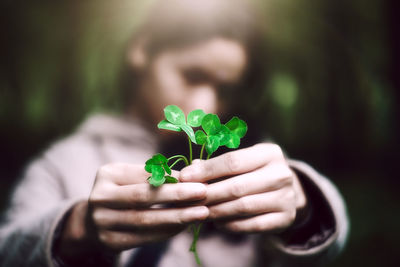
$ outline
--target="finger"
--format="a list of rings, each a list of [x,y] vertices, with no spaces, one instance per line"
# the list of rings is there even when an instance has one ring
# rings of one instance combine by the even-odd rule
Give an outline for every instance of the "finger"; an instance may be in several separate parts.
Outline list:
[[[256,215],[271,212],[279,212],[283,210],[285,206],[285,202],[289,202],[295,206],[293,198],[282,198],[282,193],[278,191],[271,192],[265,193],[246,196],[241,198],[211,206],[209,208],[209,219],[221,219],[229,217],[243,217],[251,215]]]
[[[260,232],[276,233],[281,232],[292,224],[294,220],[295,214],[284,212],[278,212],[274,213],[269,213],[247,218],[243,218],[232,220],[216,224],[221,228],[226,229],[233,232],[240,233],[262,233]]]
[[[251,171],[265,165],[269,162],[277,158],[283,158],[283,155],[279,147],[279,146],[271,144],[260,144],[247,148],[227,153],[209,160],[204,160],[183,169],[180,174],[180,180],[183,181],[202,182],[206,182],[220,177],[229,176]]]
[[[98,238],[101,244],[106,247],[112,250],[116,251],[120,251],[132,248],[154,242],[159,242],[171,237],[179,233],[184,229],[180,229],[173,231],[170,230],[162,232],[154,231],[136,232],[134,233],[125,231],[118,231],[102,230],[99,234]]]
[[[103,205],[116,208],[122,208],[140,206],[150,206],[155,204],[168,203],[174,202],[175,203],[192,201],[204,199],[207,193],[206,186],[200,183],[189,183],[165,184],[157,188],[155,188],[146,183],[137,184],[120,186],[110,186],[97,191],[91,195],[91,202],[94,202]]]
[[[266,166],[255,171],[233,177],[211,184],[207,186],[207,196],[205,204],[208,205],[235,199],[248,195],[273,191],[287,186],[291,186],[293,179],[293,173],[286,164],[278,163],[274,163]]]
[[[108,181],[114,184],[123,185],[141,183],[145,182],[149,175],[145,170],[143,165],[137,164],[116,163],[112,163],[101,166],[99,169],[95,178],[104,181]]]
[[[102,228],[115,230],[118,229],[132,229],[155,228],[162,226],[178,225],[182,225],[206,219],[209,214],[208,208],[204,206],[195,206],[197,207],[179,208],[151,209],[147,210],[116,210],[104,208],[99,208],[93,211],[93,219],[96,225]]]

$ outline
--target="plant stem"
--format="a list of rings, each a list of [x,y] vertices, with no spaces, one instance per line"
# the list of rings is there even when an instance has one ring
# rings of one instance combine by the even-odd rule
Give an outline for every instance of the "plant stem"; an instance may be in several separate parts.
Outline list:
[[[207,156],[207,160],[210,159],[211,155],[212,154],[208,154]]]
[[[174,165],[175,165],[180,161],[184,161],[184,159],[182,158],[177,159],[174,163],[172,163],[169,167],[172,169]]]
[[[201,265],[201,263],[200,258],[197,252],[197,247],[196,249],[198,239],[200,234],[201,226],[202,228],[202,223],[198,223],[197,225],[192,225],[191,230],[192,228],[193,236],[193,240],[189,250],[194,253],[195,258],[196,262],[200,267]]]
[[[193,158],[192,147],[192,143],[189,137],[188,136],[189,148],[189,165],[193,164],[192,163]]]
[[[173,156],[167,159],[167,162],[173,159],[178,158],[182,159],[185,163],[186,167],[187,165],[188,167],[189,163],[187,159],[184,155],[177,155]],[[174,164],[177,162],[172,163]]]
[[[203,144],[201,149],[200,156],[199,158],[202,159],[203,158],[203,154],[205,146],[205,144]]]

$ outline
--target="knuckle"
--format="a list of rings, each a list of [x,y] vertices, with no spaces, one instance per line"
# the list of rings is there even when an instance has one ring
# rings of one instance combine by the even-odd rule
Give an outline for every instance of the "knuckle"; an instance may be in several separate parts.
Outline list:
[[[145,212],[135,212],[132,216],[131,221],[133,225],[137,225],[144,226],[150,225],[151,221],[151,220],[148,215],[147,217]]]
[[[178,201],[185,200],[187,195],[186,192],[186,191],[183,187],[177,186],[179,187],[175,187],[176,189],[174,196],[176,201]]]
[[[269,150],[274,154],[276,158],[283,157],[283,152],[280,146],[276,144],[269,144]]]
[[[226,225],[226,228],[231,231],[234,232],[241,232],[242,230],[242,224],[239,222],[233,221],[235,222],[231,222]]]
[[[251,230],[255,232],[260,232],[265,230],[267,225],[266,226],[266,222],[260,218],[256,218],[252,223],[252,225]]]
[[[204,162],[198,163],[199,167],[203,172],[204,170],[205,177],[212,177],[214,176],[214,172],[215,172],[212,164],[209,164],[209,162],[205,161]]]
[[[269,149],[270,145],[270,143],[258,143],[260,144],[255,144],[253,147],[260,150],[265,152],[266,151]]]
[[[225,163],[227,167],[232,173],[236,173],[240,170],[241,160],[235,153],[231,152],[230,152],[226,154],[225,159]]]
[[[107,231],[100,231],[98,235],[98,239],[101,244],[108,247],[111,247],[113,243],[113,239],[111,234]]]
[[[93,204],[101,202],[104,200],[104,196],[99,189],[99,188],[96,187],[91,193],[89,197],[89,201],[88,199],[89,204]]]
[[[245,187],[242,183],[238,182],[234,182],[236,183],[232,183],[231,188],[231,195],[236,198],[237,198],[241,197],[245,195]]]
[[[91,216],[93,222],[97,225],[98,225],[102,222],[103,216],[102,211],[98,209],[94,209]]]
[[[283,164],[278,167],[279,178],[278,179],[280,183],[280,184],[285,185],[289,185],[293,184],[293,173],[290,169],[290,168]]]
[[[105,179],[113,174],[113,170],[115,166],[115,164],[111,163],[103,165],[98,169],[97,173],[97,177],[100,179]]]
[[[291,224],[295,221],[296,215],[296,209],[291,209],[293,210],[290,210],[288,215],[289,219],[289,224]]]
[[[131,195],[131,198],[132,202],[140,204],[142,204],[146,203],[150,200],[151,196],[151,192],[148,190],[135,190],[137,189],[133,187],[133,191]]]
[[[253,205],[251,201],[250,201],[246,198],[242,198],[238,200],[238,212],[240,212],[246,214],[250,213],[252,210]]]
[[[306,200],[305,196],[301,194],[302,195],[297,194],[296,197],[296,207],[297,209],[301,209],[305,207],[307,203]]]

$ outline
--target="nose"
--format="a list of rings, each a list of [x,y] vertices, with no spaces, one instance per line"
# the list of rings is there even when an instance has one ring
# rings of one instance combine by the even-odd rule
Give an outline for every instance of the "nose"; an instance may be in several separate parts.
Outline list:
[[[187,94],[185,102],[185,112],[189,112],[195,109],[202,109],[206,113],[217,113],[218,109],[217,91],[215,87],[210,85],[198,85],[190,90]]]

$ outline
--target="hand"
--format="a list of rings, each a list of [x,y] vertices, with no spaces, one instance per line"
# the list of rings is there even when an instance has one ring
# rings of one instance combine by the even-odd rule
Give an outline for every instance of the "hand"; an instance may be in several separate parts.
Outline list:
[[[164,240],[182,231],[187,224],[200,220],[204,220],[209,214],[207,206],[186,206],[182,204],[205,199],[206,195],[206,186],[200,183],[189,183],[165,184],[158,188],[154,188],[146,182],[149,175],[144,169],[144,165],[116,164],[110,164],[99,168],[88,202],[76,206],[70,216],[62,234],[64,242],[59,248],[64,248],[64,255],[73,256],[70,250],[77,246],[68,246],[68,244],[80,243],[90,247],[94,244],[109,251],[116,252],[142,245],[146,243]],[[181,205],[178,207],[164,206],[172,203]],[[178,177],[179,173],[174,171],[173,176]]]
[[[298,179],[289,167],[279,146],[272,144],[259,144],[251,147],[230,152],[208,160],[195,161],[192,165],[183,169],[180,174],[180,180],[186,182],[201,182],[207,184],[207,197],[202,203],[209,207],[209,219],[213,220],[222,228],[235,232],[249,233],[260,232],[280,232],[290,226],[296,218],[296,212],[305,208],[307,204],[306,198]]]

